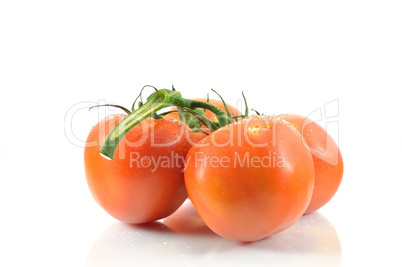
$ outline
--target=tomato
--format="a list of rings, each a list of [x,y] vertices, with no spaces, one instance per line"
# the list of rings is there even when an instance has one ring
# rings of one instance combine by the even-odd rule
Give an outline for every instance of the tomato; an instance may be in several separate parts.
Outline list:
[[[308,214],[317,210],[330,201],[337,191],[340,185],[343,175],[343,160],[339,149],[336,143],[330,135],[325,130],[325,129],[310,119],[299,115],[287,114],[282,117],[296,128],[302,135],[310,149],[314,162],[315,178],[312,199],[305,213]]]
[[[246,242],[256,241],[284,230],[296,222],[303,214],[311,199],[314,181],[314,167],[312,157],[299,132],[287,122],[279,118],[272,118],[268,116],[253,116],[221,128],[202,140],[190,149],[186,159],[185,182],[189,197],[200,216],[209,228],[219,235],[231,239]]]
[[[222,110],[226,112],[225,108],[221,100],[211,99],[207,101],[211,104],[216,106]],[[193,143],[196,143],[206,137],[207,135],[201,131],[197,131],[199,132],[195,132],[194,136]],[[241,112],[230,104],[226,103],[227,108],[228,108],[230,113],[234,116],[239,115],[241,115]],[[213,121],[218,121],[216,115],[212,112],[208,110],[206,110],[204,115],[208,118]],[[176,120],[180,120],[178,113],[171,113],[167,115],[166,116],[166,117],[170,117],[176,119]],[[201,127],[205,132],[210,133],[210,132],[207,127],[203,126]],[[205,98],[195,98],[194,100],[205,101],[206,103],[207,99]],[[170,110],[178,110],[176,109],[178,108],[174,107]]]
[[[117,147],[113,160],[107,160],[100,155],[99,150],[110,131],[127,116],[121,115],[108,117],[100,122],[91,130],[88,136],[84,156],[86,179],[91,192],[98,204],[113,217],[123,222],[136,224],[149,222],[163,218],[171,214],[183,203],[187,196],[184,180],[184,160],[191,145],[187,140],[187,136],[191,136],[192,132],[187,125],[179,121],[166,118],[158,120],[148,118],[130,130],[120,142]]]

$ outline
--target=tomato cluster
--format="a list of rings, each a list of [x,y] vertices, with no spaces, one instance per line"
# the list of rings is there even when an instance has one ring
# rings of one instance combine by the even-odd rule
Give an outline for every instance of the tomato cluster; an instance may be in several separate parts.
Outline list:
[[[134,224],[146,223],[167,217],[180,207],[188,195],[199,215],[210,229],[223,237],[244,242],[256,241],[289,228],[303,215],[316,211],[332,198],[340,185],[343,173],[343,161],[338,147],[335,142],[321,126],[307,118],[297,115],[287,114],[276,117],[261,115],[248,116],[223,101],[202,99],[184,100],[171,91],[166,90],[175,97],[174,101],[169,98],[149,98],[143,107],[126,115],[110,116],[99,122],[89,133],[84,155],[86,177],[91,193],[98,204],[112,216],[121,221]],[[189,114],[204,124],[198,124],[184,118],[183,113]],[[171,110],[160,115],[155,111],[167,106],[174,106]],[[227,117],[221,118],[224,110]]]

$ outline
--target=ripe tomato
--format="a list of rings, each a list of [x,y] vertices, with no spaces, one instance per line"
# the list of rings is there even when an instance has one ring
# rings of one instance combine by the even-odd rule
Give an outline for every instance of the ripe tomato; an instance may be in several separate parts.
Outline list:
[[[171,214],[183,203],[187,196],[184,181],[184,160],[191,145],[187,140],[187,136],[192,135],[192,131],[183,122],[165,118],[158,120],[148,118],[128,132],[116,148],[116,152],[113,160],[107,160],[100,155],[99,150],[108,134],[120,121],[124,119],[125,115],[110,116],[99,122],[91,131],[88,137],[84,155],[86,179],[92,194],[99,205],[112,216],[121,221],[135,224],[149,222],[163,218]]]
[[[211,99],[209,99],[208,102],[226,112],[225,108],[221,100]],[[194,136],[193,143],[196,143],[206,137],[207,135],[201,131],[197,131],[199,132],[195,132]],[[233,116],[240,115],[241,115],[241,112],[230,104],[226,103],[227,108],[228,107],[229,111]],[[204,115],[208,118],[213,121],[218,121],[216,115],[212,112],[208,110],[206,110]],[[164,117],[169,117],[173,118],[177,120],[180,120],[178,113],[172,113],[167,115]],[[210,133],[209,129],[203,125],[201,128],[205,131],[205,132]],[[207,99],[205,98],[195,98],[194,100],[205,101],[206,103]],[[176,109],[178,108],[174,107],[170,110],[178,110]]]
[[[315,174],[314,188],[311,202],[306,211],[305,214],[311,213],[319,209],[332,199],[339,187],[343,176],[343,162],[341,153],[336,143],[330,135],[325,130],[325,129],[310,119],[299,115],[287,114],[282,117],[294,126],[302,135],[310,149],[311,153],[313,157]]]
[[[281,119],[264,116],[253,116],[221,128],[202,140],[190,149],[186,159],[185,182],[189,196],[200,216],[211,230],[224,237],[235,240],[249,242],[262,239],[272,234],[280,232],[294,224],[303,214],[309,204],[312,194],[314,178],[314,169],[312,157],[299,132],[287,122]]]

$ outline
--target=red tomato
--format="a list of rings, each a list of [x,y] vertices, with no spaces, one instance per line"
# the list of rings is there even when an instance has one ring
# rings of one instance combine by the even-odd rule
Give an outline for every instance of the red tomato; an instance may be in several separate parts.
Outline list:
[[[135,224],[149,222],[163,218],[171,214],[183,203],[187,196],[184,181],[184,160],[191,145],[187,140],[187,136],[191,136],[192,132],[186,125],[179,121],[165,118],[158,120],[148,118],[128,132],[116,148],[114,159],[110,161],[100,156],[99,150],[110,131],[123,119],[125,115],[110,116],[99,122],[91,131],[87,139],[87,146],[84,153],[86,178],[91,192],[98,204],[112,216],[121,221]]]
[[[302,216],[310,201],[312,193],[314,180],[314,168],[311,154],[295,128],[282,119],[265,116],[253,116],[244,120],[226,126],[214,132],[191,148],[186,158],[185,181],[189,196],[200,216],[211,230],[224,237],[235,240],[247,242],[259,240],[288,228]]]
[[[226,112],[225,108],[221,100],[211,99],[209,99],[209,103],[216,106],[222,110]],[[193,143],[196,143],[206,137],[207,135],[201,131],[197,131],[199,132],[195,132],[194,136]],[[226,103],[227,108],[228,107],[229,111],[233,116],[240,115],[241,115],[241,112],[230,104]],[[208,118],[213,121],[218,121],[216,115],[212,112],[208,110],[206,110],[204,115]],[[164,117],[169,117],[173,118],[177,120],[180,120],[178,113],[172,113],[167,115]],[[193,100],[197,100],[206,102],[208,100],[205,98],[196,98]],[[201,127],[205,132],[210,133],[210,132],[207,127],[203,126]],[[178,108],[174,107],[170,110],[178,110],[176,109]]]
[[[328,133],[319,125],[310,119],[299,115],[287,114],[282,117],[294,126],[302,135],[310,149],[314,163],[315,177],[313,194],[312,199],[305,213],[306,214],[312,213],[320,208],[330,201],[337,191],[340,185],[343,175],[343,162],[341,153],[336,143]]]

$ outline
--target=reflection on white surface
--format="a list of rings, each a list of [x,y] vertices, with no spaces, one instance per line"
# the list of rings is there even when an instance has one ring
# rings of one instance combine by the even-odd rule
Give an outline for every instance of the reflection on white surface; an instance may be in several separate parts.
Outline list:
[[[341,245],[335,229],[323,216],[316,212],[301,218],[294,226],[283,232],[258,242],[246,244],[225,239],[215,234],[205,225],[196,212],[190,201],[186,201],[184,205],[172,215],[161,222],[156,222],[143,225],[130,225],[118,222],[112,224],[105,231],[94,243],[87,256],[87,266],[147,266],[151,265],[156,266],[162,265],[167,266],[248,266],[256,263],[272,266],[340,266],[341,258]]]

